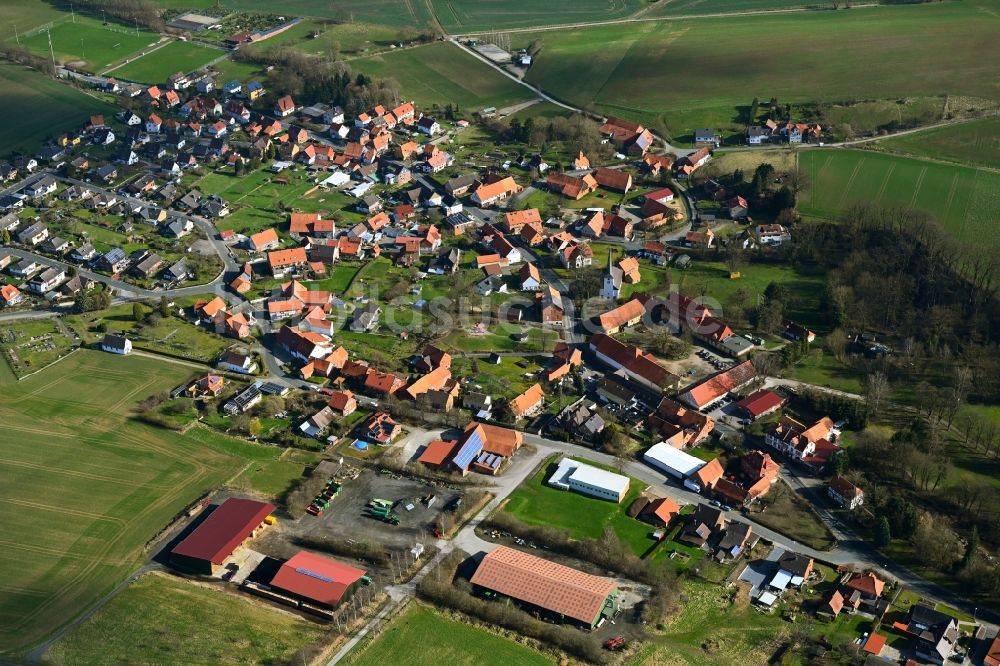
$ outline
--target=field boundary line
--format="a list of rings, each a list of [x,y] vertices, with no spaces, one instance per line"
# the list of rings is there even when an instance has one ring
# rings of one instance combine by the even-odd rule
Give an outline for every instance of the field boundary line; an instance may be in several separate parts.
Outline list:
[[[848,181],[845,186],[840,198],[837,208],[842,211],[847,197],[857,176],[866,160],[863,156],[856,165]]]
[[[908,205],[911,209],[914,207],[924,179],[926,175],[928,168],[927,166],[923,166],[914,185],[912,194]]]
[[[953,177],[946,202],[945,212],[943,217],[947,219],[957,190],[959,174],[955,173]]]
[[[70,509],[63,506],[55,506],[7,497],[0,497],[0,503],[6,503],[38,509],[61,513],[90,519],[115,523],[123,527],[126,525],[124,519],[112,517],[106,515],[83,511],[76,509]]]
[[[890,179],[896,167],[896,163],[894,161],[890,166],[886,173],[880,188],[876,196],[875,201],[881,201]]]

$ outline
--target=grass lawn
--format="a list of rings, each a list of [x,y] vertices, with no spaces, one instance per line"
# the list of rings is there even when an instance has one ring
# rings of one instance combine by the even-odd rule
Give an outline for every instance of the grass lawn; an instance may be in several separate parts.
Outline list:
[[[174,41],[122,67],[115,69],[113,73],[115,77],[150,84],[160,84],[166,82],[169,76],[179,71],[187,73],[197,70],[209,62],[225,54],[224,51],[188,42]]]
[[[0,144],[4,153],[11,151],[35,148],[47,139],[55,139],[61,132],[78,126],[93,114],[109,114],[114,112],[114,106],[69,86],[49,78],[39,72],[9,63],[0,63],[0,98],[4,99],[0,107]]]
[[[1000,198],[1000,174],[970,167],[956,166],[867,151],[821,149],[802,153],[799,159],[800,168],[811,178],[811,186],[800,199],[799,209],[806,215],[828,218],[835,218],[855,203],[871,201],[925,210],[934,215],[940,224],[960,241],[995,245],[1000,244],[1000,234],[996,233],[995,210]]]
[[[77,13],[74,20],[67,16],[57,22],[47,31],[39,31],[28,37],[20,36],[20,44],[40,56],[49,56],[49,33],[57,62],[95,73],[120,60],[157,42],[160,35],[141,29],[137,34],[134,26],[116,23],[103,24],[100,19]]]
[[[546,482],[554,470],[560,458],[554,456],[536,474],[525,480],[515,492],[511,494],[504,508],[506,512],[529,524],[550,526],[568,531],[574,539],[600,539],[605,527],[612,527],[621,540],[630,546],[637,555],[641,555],[654,543],[650,537],[653,527],[629,517],[624,512],[647,486],[641,481],[631,478],[630,488],[624,500],[619,504],[551,487]],[[579,457],[573,459],[599,467],[605,467]]]
[[[534,327],[528,328],[505,323],[502,329],[493,326],[489,326],[485,335],[474,335],[465,330],[455,330],[444,339],[440,343],[444,349],[463,352],[551,352],[555,344],[560,338],[560,332],[549,329],[545,330]],[[511,335],[520,332],[528,332],[528,339],[524,342],[519,342],[514,340]]]
[[[402,654],[408,666],[437,666],[442,663],[457,666],[479,666],[483,664],[516,664],[520,666],[538,666],[555,663],[553,659],[527,647],[478,627],[451,619],[441,613],[416,603],[411,603],[393,622],[372,640],[361,644],[349,653],[342,662],[350,666],[380,666],[400,660]]]
[[[324,279],[306,283],[310,289],[323,290],[329,291],[338,295],[345,293],[360,269],[360,264],[354,263],[337,263]]]
[[[317,624],[252,600],[242,595],[211,588],[163,574],[154,573],[140,578],[79,627],[55,645],[47,655],[51,664],[90,664],[94,666],[127,663],[211,663],[216,664],[289,663],[297,650],[320,639],[325,631]]]
[[[466,113],[493,106],[498,108],[528,100],[534,97],[530,91],[507,78],[455,45],[448,43],[435,43],[398,52],[351,60],[351,68],[374,77],[393,78],[400,84],[404,96],[415,101],[417,105],[426,109],[435,105],[456,104]]]
[[[782,482],[775,484],[762,501],[767,508],[762,512],[751,512],[750,517],[761,524],[809,547],[819,550],[829,550],[836,544],[836,540],[825,525],[811,509],[811,505]]]
[[[993,117],[934,129],[914,134],[879,141],[876,145],[889,151],[908,155],[953,161],[973,165],[1000,168],[1000,118]]]
[[[464,377],[463,385],[471,389],[484,392],[492,396],[495,400],[501,398],[511,398],[521,393],[538,381],[537,373],[543,367],[537,362],[544,359],[537,357],[526,357],[504,356],[497,365],[487,363],[485,359],[474,359],[466,357],[454,358],[451,367],[453,375]]]
[[[251,63],[236,62],[228,58],[214,64],[211,69],[217,73],[216,82],[221,85],[234,79],[248,82],[263,77],[263,72],[261,66]]]
[[[747,666],[762,666],[768,663],[779,643],[787,636],[792,626],[777,613],[770,615],[757,612],[750,606],[745,594],[737,592],[734,600],[731,592],[716,584],[689,578],[683,581],[684,602],[680,604],[680,611],[668,620],[663,631],[651,631],[650,644],[642,649],[628,664],[637,666],[659,664],[701,666],[731,664],[741,664]]]
[[[823,386],[852,393],[862,393],[866,376],[863,371],[856,370],[839,362],[831,354],[814,343],[808,355],[787,372],[788,377],[819,386]]]
[[[804,273],[784,264],[750,263],[741,268],[741,279],[730,279],[728,269],[723,262],[694,260],[687,269],[671,269],[671,279],[683,293],[696,296],[704,293],[707,297],[715,300],[724,307],[738,298],[742,289],[747,297],[747,306],[753,306],[763,294],[769,284],[773,282],[782,284],[789,293],[789,302],[784,305],[787,317],[821,334],[829,330],[829,326],[821,312],[820,301],[824,288],[825,277],[821,274]]]
[[[544,2],[533,0],[432,0],[436,17],[448,32],[455,33],[559,24],[567,24],[600,20],[610,20],[628,17],[647,4],[642,0],[551,0]]]
[[[312,466],[315,462],[309,462],[302,458],[295,460],[277,460],[256,462],[249,467],[233,482],[234,486],[247,489],[254,492],[262,494],[272,499],[278,499],[290,486],[292,482],[302,477],[306,470]]]
[[[132,571],[146,556],[142,546],[187,504],[233,476],[245,462],[224,450],[230,439],[214,435],[205,440],[148,426],[130,417],[136,403],[147,396],[172,388],[192,374],[192,368],[137,356],[125,357],[82,349],[43,372],[17,383],[7,382],[0,393],[0,419],[8,433],[0,466],[0,519],[5,527],[0,570],[8,571],[0,601],[0,654],[16,653],[37,642],[93,603]],[[234,453],[248,446],[244,443],[235,443]],[[159,613],[141,614],[157,620]]]
[[[732,125],[755,95],[778,98],[782,103],[831,102],[952,94],[997,99],[995,68],[988,64],[1000,58],[1000,44],[993,37],[996,21],[972,4],[958,3],[899,7],[884,7],[834,12],[808,12],[656,22],[642,22],[513,34],[515,49],[538,39],[543,46],[526,78],[548,92],[582,107],[592,106],[606,114],[622,115],[678,137],[689,136],[696,127]],[[769,57],[768,53],[794,53],[796,65],[791,73],[782,60]],[[921,39],[933,28],[941,51],[925,49]],[[761,49],[762,36],[769,46]]]

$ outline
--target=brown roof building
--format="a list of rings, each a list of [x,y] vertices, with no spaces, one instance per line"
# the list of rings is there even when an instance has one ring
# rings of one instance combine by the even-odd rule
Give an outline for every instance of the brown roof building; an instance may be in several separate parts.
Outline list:
[[[491,591],[521,602],[559,619],[574,621],[591,628],[597,625],[602,617],[614,615],[617,610],[617,587],[613,580],[592,575],[504,546],[499,546],[485,556],[471,580],[474,586]]]

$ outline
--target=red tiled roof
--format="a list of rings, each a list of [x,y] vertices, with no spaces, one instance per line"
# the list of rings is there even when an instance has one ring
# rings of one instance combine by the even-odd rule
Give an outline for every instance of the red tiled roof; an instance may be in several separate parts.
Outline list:
[[[784,403],[784,398],[769,390],[760,390],[748,396],[737,403],[737,406],[743,408],[755,418],[772,410],[780,406]]]
[[[539,401],[544,399],[545,394],[540,385],[536,383],[528,389],[510,401],[510,407],[513,414],[518,417],[530,411]]]
[[[230,498],[219,506],[191,533],[171,551],[172,554],[211,562],[217,565],[221,564],[263,521],[276,508],[271,504],[248,499]]]
[[[885,583],[876,576],[868,571],[864,573],[855,573],[845,585],[846,587],[857,590],[869,596],[876,597],[880,596],[884,587]]]
[[[873,632],[868,638],[864,645],[863,650],[868,653],[878,656],[887,642],[887,636]]]
[[[355,584],[365,575],[365,571],[306,551],[300,551],[282,565],[271,581],[271,586],[326,606],[334,607],[338,605],[350,587]]]
[[[607,598],[617,587],[613,580],[592,575],[504,546],[499,546],[485,556],[471,580],[473,584],[498,592],[504,595],[577,620],[589,625],[596,620]]]
[[[451,459],[452,455],[459,446],[458,442],[451,440],[447,441],[438,439],[430,442],[418,459],[418,462],[428,465],[435,466],[441,466]]]
[[[729,369],[712,376],[687,389],[685,393],[696,407],[700,408],[711,403],[732,390],[744,384],[757,374],[751,360],[747,360]]]

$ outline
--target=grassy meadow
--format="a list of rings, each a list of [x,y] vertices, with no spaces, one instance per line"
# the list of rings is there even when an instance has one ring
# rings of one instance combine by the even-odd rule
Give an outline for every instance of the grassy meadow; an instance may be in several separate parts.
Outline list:
[[[234,475],[244,462],[177,434],[138,423],[130,416],[134,405],[144,397],[171,388],[192,374],[191,368],[136,356],[124,357],[82,349],[41,373],[17,383],[7,382],[0,398],[0,418],[11,435],[0,460],[0,517],[5,527],[0,568],[7,572],[0,597],[0,653],[16,652],[38,641],[88,606],[134,569],[144,557],[143,545],[192,500]]]
[[[554,660],[532,649],[473,625],[451,619],[441,613],[419,604],[411,603],[390,625],[371,641],[360,645],[347,655],[343,662],[351,666],[379,666],[399,659],[401,655],[406,655],[405,662],[412,666],[436,666],[440,664],[459,666],[474,666],[504,663],[522,666],[538,666],[553,664]]]
[[[131,663],[215,664],[290,663],[297,650],[320,639],[324,630],[315,623],[257,602],[245,596],[208,587],[162,574],[151,574],[138,579],[94,615],[56,644],[47,654],[48,662],[55,665],[86,664],[97,666]]]
[[[525,101],[534,97],[530,91],[495,71],[475,57],[449,43],[436,43],[411,49],[365,58],[350,60],[351,68],[371,76],[395,79],[400,84],[404,96],[412,99],[421,107],[426,108],[434,105],[457,104],[467,113],[491,106],[501,107]]]
[[[994,117],[934,129],[910,135],[906,135],[879,141],[877,145],[886,150],[911,156],[922,157],[1000,169],[1000,118]]]
[[[1000,245],[1000,236],[994,223],[1000,195],[1000,174],[986,170],[945,164],[867,151],[830,149],[804,151],[799,158],[799,166],[810,178],[810,188],[800,197],[799,208],[803,214],[826,218],[834,218],[855,203],[870,201],[922,209],[934,215],[941,225],[961,241]]]
[[[0,107],[0,144],[7,151],[35,148],[46,139],[53,139],[60,133],[78,126],[93,114],[102,113],[113,113],[115,107],[76,89],[53,80],[34,70],[8,63],[0,63],[0,98],[4,99]]]
[[[400,28],[412,27],[419,30],[431,24],[432,17],[427,0],[338,0],[334,3],[327,0],[273,0],[267,4],[267,12],[288,16],[300,16],[335,19],[339,21],[362,22],[385,25]],[[250,11],[260,11],[261,6],[259,0],[222,0],[222,4],[227,8]]]
[[[166,82],[168,77],[178,71],[188,73],[199,69],[216,58],[225,55],[224,51],[188,42],[174,41],[113,71],[114,77],[149,84],[161,84]]]
[[[458,33],[511,28],[518,28],[626,18],[650,3],[645,0],[550,0],[544,3],[533,0],[432,0],[436,18],[449,33]]]
[[[688,135],[694,128],[732,123],[755,95],[764,101],[774,96],[782,103],[827,102],[951,94],[996,99],[995,68],[990,63],[1000,58],[1000,43],[994,38],[999,18],[979,4],[950,3],[933,5],[880,7],[836,12],[801,12],[726,18],[631,23],[514,34],[514,46],[524,46],[537,37],[543,46],[526,78],[548,92],[580,106],[629,117],[676,136]],[[925,36],[933,29],[938,48],[926,49]]]

